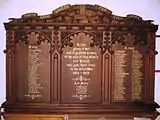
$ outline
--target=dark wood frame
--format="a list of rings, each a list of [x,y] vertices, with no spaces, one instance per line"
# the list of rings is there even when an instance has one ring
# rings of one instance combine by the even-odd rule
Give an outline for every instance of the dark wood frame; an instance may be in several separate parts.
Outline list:
[[[10,22],[4,23],[6,31],[6,50],[4,51],[6,54],[6,74],[7,72],[6,81],[7,86],[6,89],[7,92],[6,99],[7,100],[2,106],[5,110],[6,113],[68,113],[79,113],[83,114],[87,113],[96,114],[117,114],[135,116],[139,116],[154,117],[158,114],[154,112],[158,105],[154,101],[154,90],[155,58],[156,51],[155,50],[155,33],[158,29],[158,25],[154,25],[151,20],[142,20],[142,18],[136,15],[132,15],[130,14],[124,17],[113,15],[111,11],[101,6],[97,5],[65,5],[53,11],[52,14],[42,16],[38,16],[37,13],[30,13],[22,15],[22,18],[12,18]],[[61,33],[64,31],[70,32],[77,31],[75,30],[85,32],[83,31],[95,32],[99,31],[106,34],[106,37],[102,39],[106,41],[109,39],[109,35],[107,31],[115,32],[120,31],[120,35],[118,32],[113,39],[113,43],[109,43],[105,42],[103,43],[99,43],[93,40],[93,46],[100,46],[101,51],[104,53],[107,51],[112,55],[114,51],[111,48],[113,44],[117,41],[124,44],[124,33],[129,33],[135,36],[135,45],[142,45],[146,49],[145,66],[144,70],[146,74],[145,78],[144,87],[144,94],[143,101],[138,102],[134,101],[130,102],[127,101],[118,103],[113,101],[112,94],[113,81],[108,81],[107,88],[109,92],[105,102],[103,94],[102,96],[104,101],[98,104],[61,104],[60,97],[60,91],[57,89],[60,88],[60,77],[61,77],[59,68],[61,64],[59,61],[63,46],[71,45],[69,42],[65,44],[59,43],[59,32]],[[22,41],[27,45],[30,43],[27,40],[27,34],[33,31],[38,33],[40,37],[37,43],[40,44],[44,41],[44,36],[50,43],[50,39],[53,40],[50,36],[54,37],[54,41],[51,42],[50,55],[50,59],[54,58],[50,65],[54,67],[50,67],[51,75],[51,83],[50,90],[51,92],[50,97],[51,99],[49,103],[29,103],[17,102],[17,90],[14,88],[17,88],[17,82],[15,79],[15,53],[15,45]],[[106,70],[111,71],[108,75],[112,79],[112,58],[108,60],[110,67]],[[73,15],[69,15],[68,12],[74,13]],[[90,11],[90,13],[84,12],[86,10]],[[80,16],[76,16],[76,10],[79,15]],[[96,37],[101,37],[97,33]],[[54,35],[49,34],[53,32]],[[147,34],[147,41],[145,38]],[[54,88],[52,85],[54,82]],[[73,29],[75,27],[78,29]]]

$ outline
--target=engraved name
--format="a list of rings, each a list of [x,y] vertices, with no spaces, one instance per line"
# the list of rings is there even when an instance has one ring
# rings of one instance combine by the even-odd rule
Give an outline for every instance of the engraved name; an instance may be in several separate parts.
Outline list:
[[[82,43],[78,42],[72,50],[65,53],[64,58],[65,59],[70,59],[72,62],[66,64],[66,65],[69,69],[71,72],[73,76],[72,80],[73,84],[75,87],[75,93],[71,96],[74,98],[78,98],[76,99],[82,100],[87,98],[91,96],[89,95],[88,90],[88,86],[91,79],[90,80],[90,75],[91,73],[94,69],[96,65],[91,61],[98,58],[98,56],[96,52],[92,50],[91,49],[86,43]]]
[[[39,58],[39,53],[41,52],[41,48],[40,50],[37,46],[33,46],[29,45],[28,48],[28,90],[26,95],[25,96],[30,98],[34,100],[35,99],[43,96],[41,95],[40,90],[44,88],[43,87],[39,82],[38,84],[38,81],[40,74],[37,73],[39,66],[43,63],[40,63]]]

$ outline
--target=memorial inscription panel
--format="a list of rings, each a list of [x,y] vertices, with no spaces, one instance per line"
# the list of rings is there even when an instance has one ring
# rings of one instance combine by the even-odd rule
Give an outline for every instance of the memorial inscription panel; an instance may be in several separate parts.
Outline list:
[[[81,32],[80,33],[70,36],[71,42],[73,43],[73,47],[66,47],[63,49],[62,60],[62,79],[61,88],[63,88],[61,94],[62,98],[62,102],[100,102],[101,100],[101,58],[100,49],[97,47],[91,47],[90,45],[92,41],[93,37],[88,34]]]
[[[115,68],[114,77],[114,101],[128,101],[141,100],[143,99],[142,94],[142,85],[144,80],[143,75],[144,71],[143,52],[140,48],[141,47],[125,46],[118,45],[115,49],[114,60],[115,58],[114,70]]]
[[[35,44],[37,40],[38,39],[29,38],[29,45],[26,45],[24,42],[20,42],[16,47],[16,54],[15,60],[16,64],[15,69],[15,78],[17,81],[18,87],[17,94],[18,92],[17,97],[18,101],[25,102],[49,102],[50,100],[50,62],[49,45],[47,42],[43,42],[39,45]],[[31,33],[32,38],[34,36],[36,35],[33,33]],[[16,71],[19,71],[19,73],[16,73]]]
[[[6,55],[6,100],[1,107],[4,111],[2,114],[6,120],[11,118],[19,120],[23,118],[23,114],[25,119],[69,119],[110,119],[133,119],[133,117],[144,117],[154,119],[157,114],[155,111],[158,106],[154,101],[155,54],[158,54],[155,50],[155,39],[158,26],[153,23],[153,20],[143,20],[140,16],[132,14],[128,14],[125,16],[114,15],[109,9],[99,5],[81,4],[72,5],[68,4],[55,9],[51,13],[44,15],[38,15],[38,13],[34,12],[24,14],[19,18],[10,18],[9,21],[4,23],[4,25],[6,32],[6,47],[4,51]]]

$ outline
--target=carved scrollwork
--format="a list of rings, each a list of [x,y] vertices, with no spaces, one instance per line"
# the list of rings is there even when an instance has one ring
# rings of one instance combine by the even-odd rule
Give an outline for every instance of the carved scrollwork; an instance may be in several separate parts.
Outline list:
[[[39,34],[37,44],[41,44],[41,42],[45,42],[46,41],[52,45],[52,41],[51,40],[48,36],[43,34],[44,33],[39,33],[37,31],[37,34]]]
[[[92,35],[92,41],[90,45],[92,47],[96,46],[100,48],[102,53],[106,52],[107,51],[112,54],[115,52],[112,49],[112,45],[117,43],[121,43],[123,45],[135,45],[139,44],[142,45],[146,45],[147,40],[146,42],[144,38],[144,37],[140,36],[142,35],[140,34],[141,35],[134,33],[115,31],[106,31],[105,33],[104,31],[104,35],[102,32],[97,33],[89,32],[83,32],[86,34],[90,36],[91,37]],[[79,33],[80,32],[73,33],[69,33],[69,32],[67,33],[63,33],[63,37],[65,34],[66,36],[61,38],[63,38],[61,45],[62,43],[61,48],[63,48],[67,46],[68,46],[72,47],[72,43],[70,37],[70,36],[74,36],[74,35]]]
[[[26,45],[27,44],[28,46],[27,35],[27,31],[15,31],[14,37],[15,39],[15,43],[19,42],[20,41],[24,41]]]
[[[112,45],[118,43],[122,43],[120,44],[125,45],[125,36],[124,38],[125,33],[117,31],[113,31],[115,32],[110,32],[106,33],[105,44],[106,49],[105,47],[105,49],[111,54],[115,53],[114,52],[112,49]]]
[[[15,31],[15,37],[14,35],[15,40],[15,44],[16,43],[20,41],[24,41],[26,45],[31,44],[41,44],[41,42],[44,42],[46,40],[51,43],[51,41],[47,36],[42,33],[35,31],[28,31],[30,32],[26,31]],[[32,38],[29,37],[35,38],[36,39],[35,43],[33,40],[28,40]]]
[[[52,43],[49,37],[48,37],[42,33],[40,33],[36,31],[28,31],[30,32],[26,31],[13,31],[15,32],[11,31],[8,31],[7,34],[7,39],[6,50],[4,50],[4,53],[6,53],[10,50],[13,51],[15,45],[16,44],[21,41],[22,42],[23,42],[27,45],[31,44],[32,45],[36,45],[34,44],[39,45],[42,43],[40,42],[45,42],[46,39],[51,45],[52,47]]]
[[[102,38],[103,34],[98,32],[96,33],[89,33],[89,36],[93,36],[92,41],[90,45],[92,47],[96,46],[102,50],[103,50],[102,40],[103,36]],[[86,32],[86,34],[87,34],[87,33]]]
[[[61,49],[68,46],[71,47],[73,46],[73,43],[70,41],[73,40],[69,37],[72,36],[75,34],[79,34],[78,33],[64,32],[62,32],[62,36],[61,45]]]
[[[112,39],[111,44],[115,44],[117,42],[123,44],[121,45],[125,45],[125,41],[123,40],[125,40],[124,35],[124,33],[120,32],[112,32],[112,36],[111,34]]]
[[[96,46],[100,48],[102,51],[103,49],[102,40],[102,36],[103,36],[102,32],[96,32],[98,33],[92,32],[87,32],[83,31],[84,34],[89,36],[91,39],[90,47],[91,46],[92,47]],[[72,47],[73,45],[72,41],[72,37],[79,34],[80,33],[82,33],[82,31],[77,31],[79,32],[70,33],[72,32],[62,32],[61,35],[62,35],[61,38],[62,38],[61,43],[61,49],[67,46]]]
[[[149,53],[150,50],[148,42],[148,36],[147,32],[135,31],[131,32],[127,32],[125,35],[125,37],[127,41],[125,42],[131,42],[129,43],[135,46],[140,45],[138,46],[143,46],[145,48],[145,52],[148,53]]]
[[[112,49],[112,45],[117,43],[123,45],[123,46],[128,45],[136,46],[139,45],[144,46],[146,49],[147,52],[148,46],[147,48],[148,42],[148,37],[147,33],[143,32],[136,31],[135,33],[135,31],[131,32],[127,32],[123,31],[125,32],[117,31],[106,31],[104,35],[103,34],[104,38],[103,49],[103,54],[106,51],[110,52],[111,54],[114,53]]]
[[[134,46],[138,45],[142,45],[148,49],[150,49],[147,46],[148,42],[148,38],[147,33],[137,32],[125,32],[115,31],[109,32],[111,31],[106,31],[105,33],[104,31],[104,35],[102,32],[98,33],[94,33],[90,32],[91,33],[86,32],[85,34],[88,34],[89,36],[93,36],[92,41],[90,45],[92,47],[96,46],[100,48],[102,53],[105,53],[103,52],[107,51],[112,54],[115,52],[112,49],[112,44],[119,43],[121,43],[123,45],[134,45]],[[69,33],[63,33],[63,37],[65,34],[66,36],[65,39],[67,40],[63,41],[62,39],[62,44],[61,48],[65,48],[63,47],[68,46],[72,47],[72,43],[70,38],[69,37],[70,36],[75,35],[73,34],[78,34],[78,32],[76,33],[71,33],[67,32]],[[66,39],[67,38],[68,36],[68,39]],[[103,41],[101,40],[104,39]]]
[[[121,45],[126,45],[129,41],[129,39],[131,43],[132,41],[132,44],[136,46],[137,45],[144,45],[144,46],[148,44],[148,36],[146,32],[142,32],[138,31],[135,32],[135,31],[131,32],[112,32],[112,44],[114,44],[116,42],[123,44]]]
[[[137,31],[139,32],[135,32],[134,35],[134,45],[140,44],[143,45],[147,45],[148,43],[147,39],[148,41],[148,37],[147,32],[143,32]]]

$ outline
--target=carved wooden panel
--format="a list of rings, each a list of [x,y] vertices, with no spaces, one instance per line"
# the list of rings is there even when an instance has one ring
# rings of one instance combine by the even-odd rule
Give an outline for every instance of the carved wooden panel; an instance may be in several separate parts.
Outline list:
[[[101,88],[102,90],[101,81],[102,81],[101,76],[101,65],[102,67],[100,49],[96,47],[91,47],[90,45],[92,41],[92,39],[96,39],[90,33],[78,32],[79,33],[74,33],[68,36],[68,39],[67,39],[63,41],[67,41],[67,40],[73,44],[72,48],[68,46],[63,48],[63,52],[61,57],[61,63],[63,63],[61,66],[61,97],[62,103],[68,103],[80,102],[84,103],[89,102],[89,103],[96,102],[100,102],[101,100]]]
[[[3,51],[6,53],[6,75],[7,90],[6,101],[2,106],[5,110],[5,112],[42,113],[74,113],[111,114],[113,115],[118,114],[126,115],[131,117],[144,115],[149,117],[155,115],[155,109],[157,105],[154,101],[154,78],[155,56],[157,53],[155,50],[155,34],[159,26],[153,24],[151,20],[143,20],[140,16],[129,14],[125,17],[115,15],[108,9],[98,5],[72,5],[68,4],[55,9],[51,14],[43,15],[39,15],[36,13],[26,13],[20,18],[11,18],[8,23],[4,23],[6,31],[6,50]]]
[[[50,49],[50,45],[47,41],[47,40],[41,43],[40,45],[38,44],[37,43],[39,35],[38,33],[34,32],[29,32],[31,33],[26,33],[27,37],[26,41],[28,41],[28,42],[27,46],[24,41],[20,41],[15,47],[15,71],[14,69],[15,80],[16,84],[15,85],[17,88],[16,92],[17,96],[17,103],[18,101],[23,102],[49,102],[50,100],[50,55],[49,51]]]
[[[144,89],[145,73],[144,69],[145,67],[145,59],[144,61],[145,52],[140,45],[136,47],[132,45],[124,45],[126,46],[119,45],[116,43],[113,48],[115,53],[114,52],[113,58],[114,56],[113,65],[114,72],[113,77],[114,80],[113,85],[113,101],[142,101],[144,100],[144,96],[143,93]]]

